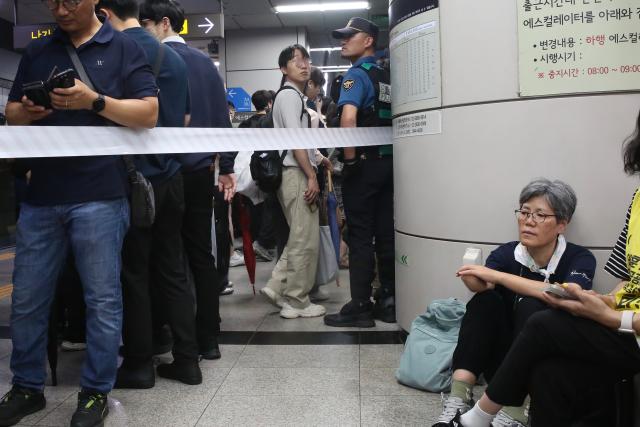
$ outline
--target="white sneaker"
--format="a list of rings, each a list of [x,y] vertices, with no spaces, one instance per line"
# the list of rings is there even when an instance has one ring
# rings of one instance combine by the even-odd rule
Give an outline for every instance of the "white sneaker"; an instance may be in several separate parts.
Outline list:
[[[525,425],[518,421],[514,419],[502,410],[500,410],[494,419],[491,424],[492,427],[526,427]]]
[[[258,242],[259,241],[255,241],[252,246],[256,255],[260,258],[268,262],[269,262],[273,261],[273,257],[267,249],[261,246]]]
[[[442,412],[438,418],[437,423],[433,426],[448,426],[451,421],[456,417],[457,413],[463,414],[472,408],[473,403],[474,404],[473,400],[466,402],[459,397],[447,396],[443,393],[441,393],[442,408]]]
[[[234,251],[230,258],[229,266],[232,267],[240,266],[245,264],[244,257],[242,254],[237,251]]]
[[[81,351],[86,350],[86,343],[79,342],[77,343],[71,342],[66,340],[62,340],[61,347],[62,351],[68,351],[66,352],[77,351]]]
[[[329,299],[330,297],[329,293],[325,288],[324,286],[319,286],[315,292],[309,294],[310,299],[313,301],[325,301]]]
[[[282,296],[278,294],[270,288],[265,286],[259,290],[260,294],[267,298],[268,301],[273,305],[279,308],[283,308],[283,306],[285,302]]]
[[[307,318],[323,316],[327,312],[324,306],[313,304],[311,304],[303,309],[297,309],[291,306],[285,302],[280,313],[281,317],[289,319],[292,319],[300,317]]]

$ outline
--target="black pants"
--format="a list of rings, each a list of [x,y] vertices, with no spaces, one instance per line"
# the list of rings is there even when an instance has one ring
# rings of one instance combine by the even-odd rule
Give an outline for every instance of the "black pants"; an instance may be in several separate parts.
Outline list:
[[[207,168],[184,174],[184,189],[185,209],[182,230],[183,242],[189,265],[193,276],[196,294],[196,322],[197,340],[200,351],[209,351],[216,342],[216,338],[220,330],[219,303],[220,280],[216,266],[216,262],[212,252],[212,243],[211,238],[214,192],[215,182],[213,173]]]
[[[367,301],[371,298],[372,289],[371,285],[375,276],[375,258],[378,262],[378,274],[381,285],[382,296],[395,296],[394,235],[393,165],[392,156],[380,157],[360,161],[359,170],[344,180],[342,190],[348,230],[350,287],[352,300]]]
[[[468,303],[459,334],[458,343],[454,352],[452,364],[453,370],[462,369],[470,371],[477,377],[483,374],[489,382],[503,360],[515,338],[520,332],[529,318],[537,312],[549,308],[546,304],[539,300],[531,297],[519,297],[505,289],[499,290],[490,290],[476,294]]]
[[[217,258],[216,263],[218,274],[220,279],[219,286],[224,288],[228,283],[229,264],[231,252],[231,237],[229,229],[229,203],[224,200],[224,194],[218,190],[216,185],[213,190],[214,200],[214,212],[215,222],[216,244],[216,252]]]
[[[122,277],[123,287],[124,319],[123,330],[124,358],[127,365],[134,365],[150,361],[152,356],[152,293],[154,293],[166,321],[169,325],[174,339],[173,356],[176,361],[187,360],[192,361],[198,359],[193,296],[187,282],[181,232],[182,221],[184,210],[184,195],[182,174],[178,173],[165,183],[154,185],[156,208],[156,217],[152,228],[131,227],[124,240]]]
[[[494,401],[502,405],[516,406],[521,404],[528,393],[531,397],[531,417],[533,426],[555,427],[575,425],[590,426],[614,425],[613,419],[608,422],[593,421],[594,405],[601,406],[607,402],[594,402],[590,397],[593,392],[599,393],[603,388],[609,390],[609,397],[613,392],[613,384],[640,371],[640,350],[634,336],[611,330],[591,320],[573,316],[563,311],[550,309],[537,313],[531,317],[514,343],[486,390],[487,395]]]

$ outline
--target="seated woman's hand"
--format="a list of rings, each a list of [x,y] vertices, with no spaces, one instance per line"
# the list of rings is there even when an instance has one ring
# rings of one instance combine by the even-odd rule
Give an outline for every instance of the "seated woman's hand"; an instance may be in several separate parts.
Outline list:
[[[609,296],[597,294],[596,292],[583,290],[578,284],[572,283],[563,285],[568,293],[577,298],[576,300],[563,299],[552,296],[543,292],[543,298],[550,306],[564,310],[576,316],[587,318],[612,328],[617,328],[619,325],[619,315],[616,321],[616,313],[609,304],[611,300]]]
[[[501,275],[505,273],[503,273],[484,266],[478,265],[464,265],[457,271],[456,275],[463,278],[465,277],[472,276],[477,278],[483,281],[493,285],[500,283]]]

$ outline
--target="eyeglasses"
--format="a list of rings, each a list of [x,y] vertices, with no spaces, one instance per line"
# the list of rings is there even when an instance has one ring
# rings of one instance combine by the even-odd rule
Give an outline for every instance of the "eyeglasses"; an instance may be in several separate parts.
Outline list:
[[[54,11],[58,9],[59,5],[62,4],[64,8],[68,11],[74,11],[83,0],[42,0],[47,7],[50,11]]]
[[[539,212],[532,212],[519,209],[514,211],[517,219],[520,221],[526,221],[531,217],[534,223],[539,224],[545,221],[547,217],[556,217],[556,215],[550,214],[546,214]]]
[[[294,57],[289,61],[293,61],[296,67],[300,68],[309,67],[311,63],[311,62],[310,58]]]

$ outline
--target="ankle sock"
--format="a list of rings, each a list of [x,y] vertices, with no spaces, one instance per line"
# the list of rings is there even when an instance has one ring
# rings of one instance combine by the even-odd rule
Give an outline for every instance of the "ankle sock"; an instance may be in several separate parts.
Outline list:
[[[463,427],[490,427],[491,422],[495,416],[494,414],[489,414],[483,411],[476,403],[469,411],[462,415],[460,420]]]
[[[466,382],[457,380],[453,380],[452,382],[450,396],[455,397],[461,398],[465,402],[470,402],[473,397],[473,385]]]

